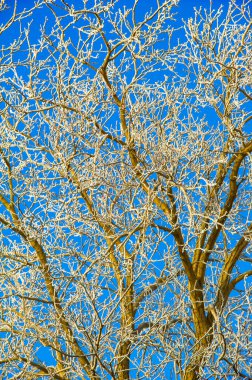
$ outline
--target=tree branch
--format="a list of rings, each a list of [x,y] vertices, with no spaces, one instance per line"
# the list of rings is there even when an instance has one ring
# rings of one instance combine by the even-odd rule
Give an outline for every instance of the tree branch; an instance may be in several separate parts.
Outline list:
[[[206,268],[206,264],[211,254],[216,241],[224,224],[227,219],[237,195],[238,188],[237,181],[238,172],[243,161],[248,154],[252,152],[252,142],[248,142],[242,150],[238,152],[234,155],[233,163],[233,167],[230,175],[229,184],[229,193],[225,203],[220,213],[220,215],[209,237],[205,247],[202,251],[199,261],[198,266],[197,277],[201,279],[202,283],[204,278]]]
[[[242,274],[232,281],[230,283],[230,276],[233,269],[236,263],[240,257],[246,247],[248,246],[249,242],[246,238],[246,234],[250,234],[252,230],[252,224],[248,228],[248,229],[242,238],[238,242],[231,252],[229,256],[226,258],[224,266],[223,266],[221,274],[219,278],[218,288],[219,288],[217,295],[215,304],[218,309],[220,309],[224,307],[228,299],[228,297],[235,285],[245,277],[248,272],[250,276],[250,271]]]
[[[179,270],[175,275],[171,275],[163,277],[157,279],[155,283],[151,284],[144,289],[137,297],[134,303],[134,312],[135,314],[138,308],[139,308],[140,304],[146,297],[152,293],[161,286],[164,285],[170,280],[183,274],[184,274],[184,271]]]

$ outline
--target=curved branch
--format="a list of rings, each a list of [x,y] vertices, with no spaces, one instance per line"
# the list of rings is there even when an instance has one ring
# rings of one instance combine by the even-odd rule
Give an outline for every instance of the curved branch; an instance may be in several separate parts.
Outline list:
[[[146,297],[152,293],[161,286],[166,284],[170,279],[174,278],[174,275],[171,275],[163,277],[157,279],[157,280],[155,283],[148,286],[138,295],[134,304],[134,312],[135,314],[138,308],[139,308],[140,304]],[[183,274],[185,272],[181,270],[176,273],[176,275],[177,277]]]
[[[54,379],[57,380],[67,380],[69,379],[64,376],[64,378],[59,375],[56,373],[55,372],[53,373],[48,369],[46,367],[39,363],[33,362],[35,361],[30,361],[27,359],[20,356],[19,359],[24,362],[38,369],[44,374],[48,375]]]
[[[206,264],[212,252],[214,246],[224,224],[227,219],[230,212],[233,206],[235,200],[237,196],[238,188],[237,180],[238,172],[243,161],[248,154],[252,152],[252,143],[250,140],[245,146],[242,150],[236,153],[233,158],[233,167],[230,175],[229,184],[229,193],[226,201],[220,213],[220,215],[216,223],[211,232],[206,244],[205,248],[200,256],[200,259],[198,263],[197,277],[203,282],[204,277],[206,268]],[[241,243],[243,246],[244,242]]]
[[[241,274],[230,282],[229,287],[229,293],[233,290],[238,283],[247,277],[252,276],[252,270],[248,270],[250,271],[247,271]]]
[[[223,360],[231,366],[236,374],[240,377],[246,380],[252,380],[252,378],[246,375],[245,375],[239,371],[238,370],[236,367],[237,366],[226,358],[222,358],[221,360]]]
[[[143,330],[147,328],[158,327],[160,326],[160,323],[156,322],[142,322],[142,323],[138,325],[138,326],[134,331],[134,335],[136,335],[140,334]],[[164,333],[173,325],[177,323],[182,323],[184,320],[181,318],[176,318],[178,319],[174,319],[167,322],[166,324],[162,325],[162,333]]]
[[[242,94],[250,100],[252,100],[252,96],[246,92],[246,91],[241,88],[239,88],[239,91],[242,93],[244,93]]]
[[[217,295],[215,304],[217,308],[222,309],[220,308],[224,307],[228,299],[230,293],[238,282],[242,280],[247,275],[251,275],[252,271],[246,272],[240,275],[235,279],[230,282],[230,276],[233,269],[236,263],[245,249],[249,245],[249,240],[246,239],[246,235],[252,231],[252,225],[250,225],[248,229],[245,233],[243,237],[241,238],[233,249],[230,254],[226,259],[220,277],[218,287],[219,289]]]

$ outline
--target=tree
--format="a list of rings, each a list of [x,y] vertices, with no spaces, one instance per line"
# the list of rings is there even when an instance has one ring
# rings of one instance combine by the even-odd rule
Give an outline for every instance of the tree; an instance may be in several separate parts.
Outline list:
[[[182,23],[177,0],[135,1],[92,1],[40,0],[24,10],[20,1],[11,9],[2,0],[1,51],[1,143],[0,147],[1,297],[1,377],[17,379],[199,379],[249,379],[249,289],[251,237],[251,120],[251,88],[252,68],[251,1],[231,1],[223,8],[210,4],[207,9],[195,9],[195,15]]]

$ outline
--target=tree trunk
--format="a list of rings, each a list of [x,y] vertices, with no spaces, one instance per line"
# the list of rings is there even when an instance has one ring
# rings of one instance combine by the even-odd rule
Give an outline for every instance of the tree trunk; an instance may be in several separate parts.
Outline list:
[[[204,361],[204,356],[212,341],[213,337],[212,332],[213,320],[210,316],[206,315],[203,298],[203,289],[201,283],[195,283],[191,291],[191,298],[193,310],[193,319],[195,330],[195,335],[196,341],[191,360],[184,371],[183,380],[199,380],[200,378],[199,371]]]
[[[128,380],[130,379],[129,374],[129,370],[130,362],[129,358],[130,352],[130,348],[131,344],[130,341],[127,341],[122,343],[120,348],[119,351],[118,368],[117,373],[118,371],[118,380]]]

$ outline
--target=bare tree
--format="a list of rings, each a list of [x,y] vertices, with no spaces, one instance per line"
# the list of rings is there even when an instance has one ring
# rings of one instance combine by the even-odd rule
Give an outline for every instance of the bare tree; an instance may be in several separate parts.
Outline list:
[[[211,2],[207,9],[195,9],[195,17],[181,24],[177,0],[160,0],[152,1],[40,0],[25,11],[22,0],[10,9],[5,1],[1,2],[0,108],[1,118],[0,159],[1,285],[0,296],[1,378],[24,379],[196,379],[250,379],[249,338],[250,294],[248,278],[252,273],[249,269],[252,231],[251,222],[251,152],[252,96],[251,1],[230,1],[225,7],[214,10]]]

